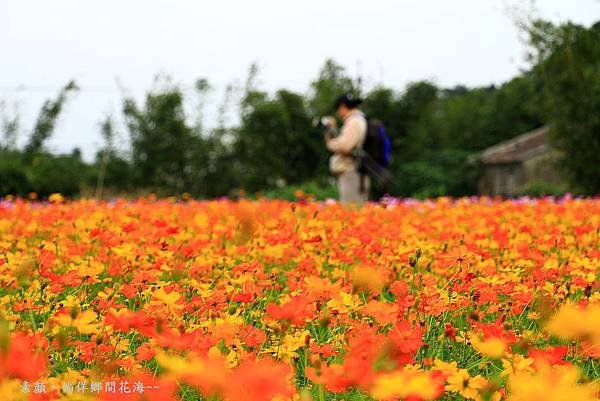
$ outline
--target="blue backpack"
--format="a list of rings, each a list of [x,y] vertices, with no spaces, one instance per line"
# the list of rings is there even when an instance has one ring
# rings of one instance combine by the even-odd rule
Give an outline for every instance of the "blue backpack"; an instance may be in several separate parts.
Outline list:
[[[391,154],[392,150],[391,141],[383,124],[380,120],[367,118],[367,132],[365,140],[362,147],[362,152],[359,153],[359,170],[362,178],[365,174],[371,176],[375,181],[381,185],[387,185],[392,179],[391,173],[387,168],[391,162]],[[361,177],[361,192],[364,186],[363,180]]]
[[[366,156],[383,168],[388,167],[391,161],[391,153],[392,149],[391,142],[384,125],[380,120],[367,118],[367,133],[365,141],[362,148]]]

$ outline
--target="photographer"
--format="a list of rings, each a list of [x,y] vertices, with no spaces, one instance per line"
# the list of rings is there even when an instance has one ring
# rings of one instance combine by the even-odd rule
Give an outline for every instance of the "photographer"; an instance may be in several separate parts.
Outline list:
[[[335,102],[336,113],[344,123],[338,136],[335,119],[330,116],[325,118],[325,124],[328,128],[325,134],[326,147],[334,153],[331,157],[329,163],[330,172],[336,177],[341,204],[362,204],[368,200],[370,182],[369,177],[359,173],[359,162],[352,152],[363,146],[367,133],[367,121],[363,112],[357,109],[362,100],[354,98],[351,94],[342,94]]]

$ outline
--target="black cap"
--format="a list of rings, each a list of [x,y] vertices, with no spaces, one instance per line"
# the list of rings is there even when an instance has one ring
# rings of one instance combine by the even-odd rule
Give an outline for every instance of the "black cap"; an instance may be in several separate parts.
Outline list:
[[[343,104],[348,107],[350,108],[354,108],[361,104],[362,100],[356,97],[351,93],[344,93],[337,98],[333,108],[337,109]]]

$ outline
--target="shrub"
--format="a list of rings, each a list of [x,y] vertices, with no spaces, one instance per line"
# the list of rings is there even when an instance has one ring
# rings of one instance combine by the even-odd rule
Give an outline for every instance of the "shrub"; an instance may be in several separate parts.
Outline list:
[[[523,195],[535,197],[546,196],[561,196],[568,192],[567,186],[558,184],[539,181],[534,182],[530,183],[525,187],[523,191]]]
[[[281,188],[271,189],[259,194],[260,195],[266,198],[272,199],[297,200],[300,193],[308,196],[312,196],[318,200],[324,200],[330,198],[338,198],[338,192],[336,186],[329,182],[324,182],[310,181],[302,184],[285,186]]]
[[[6,151],[0,151],[0,196],[11,194],[24,196],[30,191],[31,185],[25,171],[25,166],[23,158],[19,153]]]

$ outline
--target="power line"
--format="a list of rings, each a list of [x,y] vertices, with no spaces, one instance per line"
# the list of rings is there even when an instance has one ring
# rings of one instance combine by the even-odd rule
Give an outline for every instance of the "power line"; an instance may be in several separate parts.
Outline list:
[[[47,86],[30,86],[20,85],[18,86],[0,86],[0,92],[9,93],[52,93],[57,92],[62,88],[59,86],[55,87]],[[81,86],[79,91],[92,92],[107,93],[111,93],[118,92],[118,88],[114,86]],[[141,87],[128,87],[127,90],[147,90],[147,88]]]
[[[0,93],[54,93],[60,91],[61,86],[31,86],[27,85],[9,86],[4,86],[0,85]],[[79,92],[113,93],[119,92],[120,90],[117,86],[103,85],[82,86],[79,86]],[[152,91],[152,87],[144,86],[127,86],[123,88],[128,91],[141,91],[145,92]],[[176,87],[184,91],[197,89],[194,85],[176,85]]]

